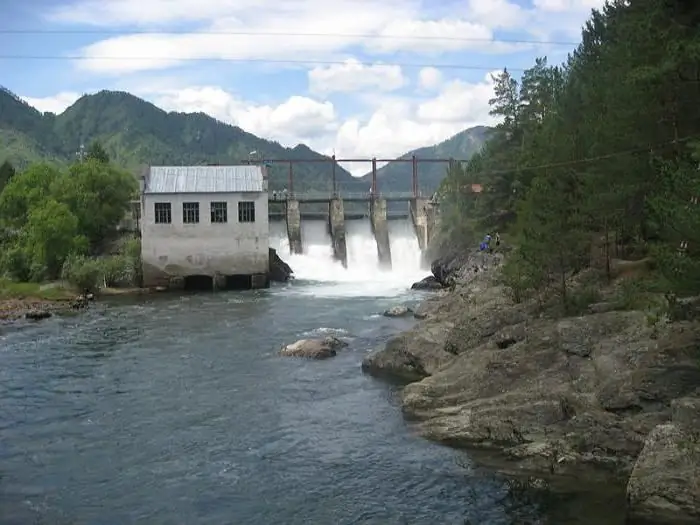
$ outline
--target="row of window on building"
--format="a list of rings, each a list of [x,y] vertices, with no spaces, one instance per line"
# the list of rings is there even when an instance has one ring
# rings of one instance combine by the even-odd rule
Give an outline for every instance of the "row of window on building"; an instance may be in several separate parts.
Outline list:
[[[154,202],[155,224],[172,224],[172,203],[168,202]],[[200,202],[183,202],[182,207],[182,215],[183,223],[188,224],[195,224],[200,222]],[[228,202],[210,202],[210,211],[211,223],[228,223]],[[238,203],[238,222],[243,223],[251,223],[255,222],[255,202],[251,201],[242,201]]]

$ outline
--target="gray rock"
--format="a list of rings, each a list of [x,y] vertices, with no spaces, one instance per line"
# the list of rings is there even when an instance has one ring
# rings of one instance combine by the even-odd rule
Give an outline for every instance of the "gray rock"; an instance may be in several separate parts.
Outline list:
[[[348,345],[346,342],[331,336],[331,337],[311,339],[303,339],[289,345],[285,345],[280,352],[281,355],[291,357],[300,357],[312,359],[324,359],[337,356],[337,350]]]
[[[25,318],[31,320],[41,320],[46,319],[52,317],[52,313],[47,310],[34,310],[25,313]]]
[[[432,275],[425,278],[420,281],[413,283],[411,287],[412,290],[435,291],[440,290],[444,288],[442,284]]]
[[[270,280],[277,282],[285,282],[291,279],[293,275],[293,271],[291,267],[280,258],[275,249],[269,247],[269,262]]]
[[[405,306],[399,305],[400,306],[395,306],[386,310],[383,314],[386,317],[405,317],[413,314],[413,310]]]
[[[642,451],[637,460],[627,485],[628,517],[633,520],[667,524],[700,524],[700,442],[697,435],[683,429],[674,423],[658,425],[647,437]]]

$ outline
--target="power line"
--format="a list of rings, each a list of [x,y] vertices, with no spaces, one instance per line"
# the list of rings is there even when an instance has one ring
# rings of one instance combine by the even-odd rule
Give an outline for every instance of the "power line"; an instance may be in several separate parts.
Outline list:
[[[196,30],[133,30],[125,31],[109,30],[51,29],[24,29],[0,28],[0,34],[42,34],[73,35],[116,35],[120,36],[141,35],[209,35],[234,36],[281,37],[348,38],[389,40],[404,40],[427,41],[501,43],[565,46],[578,46],[579,42],[524,39],[490,38],[458,37],[423,35],[404,35],[348,33],[293,32],[271,32]]]
[[[478,175],[497,175],[513,173],[515,171],[530,171],[544,169],[572,166],[609,159],[621,156],[642,153],[646,153],[658,147],[687,142],[696,139],[700,139],[700,135],[692,135],[684,137],[638,148],[620,151],[593,157],[587,157],[580,159],[555,163],[544,164],[533,166],[519,166],[508,169],[485,171],[479,171]],[[468,160],[459,160],[458,162],[468,162]]]
[[[62,55],[0,55],[0,60],[64,60],[87,61],[95,60],[116,61],[162,61],[185,62],[225,62],[248,63],[292,64],[303,65],[347,65],[348,61],[336,60],[318,60],[255,58],[221,57],[169,57],[165,56],[157,57],[102,56]],[[398,66],[404,68],[431,68],[449,70],[465,70],[488,71],[502,70],[504,66],[483,66],[459,64],[442,64],[357,61],[353,60],[352,65],[371,66]],[[510,71],[524,72],[525,68],[518,68],[506,67]]]

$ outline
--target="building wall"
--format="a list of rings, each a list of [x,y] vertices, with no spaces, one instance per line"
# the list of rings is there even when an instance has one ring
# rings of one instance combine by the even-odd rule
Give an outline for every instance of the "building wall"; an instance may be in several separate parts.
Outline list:
[[[214,193],[210,194],[145,194],[142,198],[141,226],[144,286],[167,285],[170,278],[192,275],[226,275],[267,274],[269,270],[269,225],[267,193],[241,193],[229,194]],[[217,202],[224,201],[228,203],[228,223],[211,223],[210,206],[211,201]],[[240,201],[255,201],[255,223],[238,223],[238,205]],[[183,224],[183,202],[200,202],[200,222],[195,224]],[[171,202],[172,222],[168,224],[155,224],[155,202]]]

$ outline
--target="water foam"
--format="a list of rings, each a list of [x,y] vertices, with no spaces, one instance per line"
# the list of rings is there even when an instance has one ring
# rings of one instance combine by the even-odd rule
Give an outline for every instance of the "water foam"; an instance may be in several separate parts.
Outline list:
[[[416,236],[409,220],[389,221],[389,232],[392,257],[392,270],[386,270],[379,267],[376,243],[368,220],[346,220],[346,240],[348,260],[347,269],[333,259],[330,235],[326,221],[302,221],[302,240],[304,248],[304,254],[290,254],[285,222],[272,222],[270,226],[270,244],[293,269],[295,276],[295,291],[309,295],[333,297],[390,297],[406,293],[412,283],[424,277],[427,272],[421,268],[421,255]],[[297,286],[306,284],[311,286]]]

